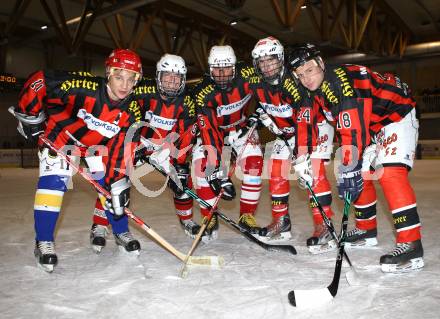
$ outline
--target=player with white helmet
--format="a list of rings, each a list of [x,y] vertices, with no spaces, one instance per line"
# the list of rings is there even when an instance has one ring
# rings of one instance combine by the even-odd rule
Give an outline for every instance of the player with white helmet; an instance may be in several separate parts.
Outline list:
[[[259,40],[252,51],[252,56],[254,67],[258,75],[262,77],[265,81],[272,85],[279,85],[284,74],[284,48],[278,39],[271,37],[269,37]]]
[[[256,130],[248,139],[246,133],[248,129],[246,112],[252,97],[250,81],[255,76],[253,68],[237,61],[235,53],[232,47],[228,45],[218,45],[211,47],[208,59],[209,72],[194,89],[194,96],[197,106],[199,127],[201,136],[194,150],[193,157],[196,169],[205,174],[196,174],[197,182],[197,191],[200,197],[212,204],[222,189],[222,199],[232,200],[236,194],[234,186],[231,180],[224,171],[221,159],[223,146],[230,146],[234,154],[241,154],[240,161],[236,164],[241,166],[243,173],[240,200],[240,217],[239,224],[252,233],[258,233],[259,229],[254,218],[261,192],[261,177],[263,161],[261,147]],[[201,240],[215,239],[217,235],[218,222],[215,214],[208,225],[206,234]],[[202,216],[209,218],[209,210],[201,208]],[[212,156],[207,156],[208,150],[212,150]]]
[[[234,51],[231,46],[227,45],[223,46],[213,46],[210,51],[208,59],[208,62],[210,73],[211,78],[216,84],[220,89],[227,89],[231,85],[236,73],[236,64],[237,60]]]
[[[164,54],[161,58],[157,63],[156,68],[156,80],[158,89],[161,95],[165,98],[174,98],[183,93],[185,88],[186,80],[187,68],[185,62],[183,58],[179,56],[170,54]]]
[[[277,138],[274,143],[269,166],[270,175],[269,184],[272,200],[272,223],[260,230],[260,237],[272,241],[276,239],[290,239],[291,224],[288,207],[290,188],[287,172],[283,167],[288,167],[292,166],[291,157],[293,152],[298,159],[293,163],[302,184],[307,181],[317,194],[318,200],[322,205],[329,218],[333,214],[330,207],[331,201],[330,185],[325,177],[323,166],[319,160],[311,161],[309,155],[315,153],[318,140],[316,125],[317,116],[311,100],[297,86],[291,75],[285,72],[284,55],[284,49],[279,40],[273,37],[268,37],[259,40],[252,51],[253,64],[261,80],[253,84],[254,95],[259,102],[256,116]],[[317,208],[312,206],[314,216],[321,219],[316,223],[322,225],[322,219]]]

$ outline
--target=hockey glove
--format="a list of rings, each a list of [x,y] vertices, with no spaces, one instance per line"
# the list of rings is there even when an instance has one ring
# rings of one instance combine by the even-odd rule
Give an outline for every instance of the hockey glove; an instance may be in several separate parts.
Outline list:
[[[260,120],[260,114],[257,108],[257,110],[248,117],[246,126],[247,130],[256,125],[256,129],[259,129],[263,127],[263,126]]]
[[[153,166],[161,169],[167,173],[170,173],[170,149],[168,148],[162,148],[155,151],[148,157],[147,156],[148,163],[149,163]]]
[[[297,175],[298,175],[298,181],[301,188],[306,189],[307,189],[307,184],[312,187],[313,181],[313,175],[311,159],[309,154],[305,154],[298,157],[295,161],[293,166]]]
[[[259,119],[262,124],[263,125],[271,132],[275,135],[279,136],[283,135],[283,132],[280,130],[276,124],[270,117],[265,110],[261,108],[257,108],[256,111],[259,115]]]
[[[189,177],[190,179],[190,174],[189,163],[184,163],[186,164],[177,164],[173,167],[175,167],[176,175],[174,176],[169,175],[168,185],[175,194],[178,197],[182,196],[185,192],[184,193],[184,189],[188,187]]]
[[[17,131],[26,139],[32,142],[38,141],[39,136],[44,133],[45,129],[45,125],[44,120],[45,122],[46,117],[44,112],[40,112],[37,116],[29,115],[17,112],[14,109],[14,107],[10,107],[8,111],[17,118],[18,122]]]
[[[135,150],[134,156],[133,163],[135,167],[139,167],[147,163],[149,163],[149,156],[147,155],[146,148],[143,147]]]
[[[362,168],[362,160],[359,160],[356,165],[340,165],[338,168],[337,185],[339,198],[344,199],[346,193],[349,193],[353,202],[358,198],[361,193],[363,189],[364,184],[361,170]]]
[[[130,191],[131,183],[128,178],[124,178],[113,183],[110,187],[111,200],[107,199],[105,207],[114,215],[114,219],[117,220],[121,218],[124,213],[124,209],[129,207],[130,197]]]
[[[216,168],[213,173],[207,176],[206,177],[206,181],[207,180],[211,188],[216,195],[220,194],[221,190],[223,190],[222,196],[221,197],[226,200],[232,200],[236,197],[236,193],[235,188],[230,178],[225,176],[224,176],[223,172],[219,172],[219,168]]]
[[[247,135],[249,131],[254,125],[257,130],[260,127],[259,114],[255,113],[252,113],[247,120],[246,126],[241,128],[237,131],[231,131],[228,136],[228,141],[231,146],[233,145],[236,148],[244,145],[245,144],[248,137]]]

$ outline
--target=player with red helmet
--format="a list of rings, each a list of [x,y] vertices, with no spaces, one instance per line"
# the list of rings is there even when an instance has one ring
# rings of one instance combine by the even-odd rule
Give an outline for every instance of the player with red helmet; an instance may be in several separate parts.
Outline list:
[[[39,71],[32,74],[26,82],[20,94],[17,107],[11,110],[19,121],[19,131],[26,139],[35,139],[42,134],[58,149],[62,151],[69,149],[68,154],[73,161],[83,156],[90,164],[90,172],[104,172],[103,164],[106,166],[106,175],[93,176],[110,191],[112,199],[106,202],[107,216],[111,223],[117,244],[129,251],[139,251],[140,245],[129,232],[127,216],[122,213],[129,201],[130,184],[125,173],[124,152],[131,151],[135,143],[123,143],[129,127],[134,121],[134,116],[129,110],[133,88],[142,75],[142,65],[139,56],[130,50],[115,49],[106,60],[106,78],[98,77],[82,72],[48,71]],[[55,250],[54,232],[61,208],[63,197],[73,173],[72,168],[56,153],[40,142],[39,147],[40,171],[34,206],[35,231],[36,235],[35,255],[38,265],[48,272],[52,272],[58,260]],[[107,154],[103,154],[102,149],[103,145],[108,150]],[[104,164],[100,155],[104,155]]]

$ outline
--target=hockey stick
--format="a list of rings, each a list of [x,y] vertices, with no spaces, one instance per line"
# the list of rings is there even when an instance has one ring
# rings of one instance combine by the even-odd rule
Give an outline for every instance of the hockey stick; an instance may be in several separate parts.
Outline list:
[[[337,235],[333,224],[331,220],[327,216],[322,206],[319,202],[317,198],[315,193],[308,182],[306,182],[306,185],[316,206],[317,206],[324,221],[326,225],[334,240],[338,243],[340,240]],[[356,270],[348,256],[345,250],[343,256],[345,258],[351,269],[351,272],[346,273],[346,278],[350,285],[359,285],[359,281],[358,274]]]
[[[327,216],[322,206],[319,202],[314,191],[313,190],[310,184],[306,181],[305,182],[306,186],[308,189],[314,202],[318,208],[323,219],[328,229],[336,243],[339,241],[332,222]],[[280,136],[279,138],[283,141],[289,152],[292,160],[293,161],[295,157],[294,152],[291,148],[288,142],[284,136]],[[353,266],[347,254],[344,251],[344,256],[350,266],[354,270]],[[273,125],[277,126],[276,125],[274,121],[264,108],[260,109],[270,118],[271,118]],[[281,131],[278,127],[276,128],[280,131]]]
[[[338,250],[333,279],[329,286],[325,288],[309,290],[293,290],[288,293],[288,298],[289,302],[292,306],[299,307],[316,306],[319,304],[324,304],[332,300],[336,295],[338,290],[345,245],[345,239],[348,222],[348,216],[351,205],[351,201],[350,194],[346,193],[345,196],[343,214],[338,246]]]
[[[186,262],[190,257],[194,251],[198,244],[212,218],[213,214],[216,213],[218,203],[223,193],[223,189],[221,189],[210,209],[208,217],[204,220],[198,233],[194,240],[192,245],[184,261],[181,269],[178,275],[182,278],[184,278],[188,275],[188,270],[186,266],[187,264]],[[254,123],[248,131],[245,142],[239,154],[236,158],[235,165],[233,165],[228,174],[228,179],[232,176],[235,171],[236,165],[240,161],[244,151],[247,145],[250,138],[257,127],[257,123]]]
[[[255,237],[248,231],[242,227],[237,223],[222,213],[218,210],[216,210],[217,216],[221,218],[223,221],[237,230],[245,237],[252,242],[256,243],[256,244],[265,249],[271,251],[285,251],[295,255],[297,254],[295,247],[291,245],[284,245],[268,244],[261,241]],[[190,189],[188,187],[184,187],[183,190],[184,192],[206,208],[210,210],[213,208],[208,202],[201,198],[195,193]],[[168,176],[160,167],[154,166],[156,170],[164,176]]]
[[[169,252],[180,260],[192,265],[206,265],[221,266],[223,263],[223,258],[220,256],[196,256],[192,257],[188,260],[187,256],[180,252],[164,239],[140,218],[127,208],[125,208],[125,214],[138,224],[149,235],[158,243]],[[112,199],[110,193],[95,180],[90,177],[86,172],[71,161],[69,157],[65,155],[62,151],[56,148],[53,143],[44,136],[40,136],[40,139],[53,151],[63,158],[72,168],[76,170],[91,184],[92,184],[99,193],[108,199]]]
[[[271,251],[285,251],[295,255],[297,254],[295,247],[291,245],[282,245],[268,244],[261,241],[255,237],[248,231],[242,227],[237,223],[222,213],[217,209],[216,213],[223,221],[237,230],[245,237],[252,242],[256,243],[256,244],[265,249]],[[212,206],[207,202],[201,198],[191,190],[188,188],[184,189],[185,193],[190,196],[208,209],[212,209]]]

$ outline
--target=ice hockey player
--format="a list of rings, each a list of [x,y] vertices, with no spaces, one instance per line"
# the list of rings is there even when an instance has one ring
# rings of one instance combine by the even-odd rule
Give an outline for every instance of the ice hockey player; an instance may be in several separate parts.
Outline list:
[[[106,60],[106,78],[92,76],[89,74],[59,71],[39,71],[30,76],[20,93],[18,105],[14,110],[15,116],[19,122],[18,131],[28,139],[35,139],[42,134],[59,150],[64,152],[73,162],[80,157],[92,157],[99,154],[100,146],[106,147],[108,151],[105,163],[107,174],[98,181],[112,194],[112,199],[104,203],[114,213],[106,215],[112,225],[116,243],[129,251],[139,251],[140,245],[129,232],[127,217],[124,213],[124,208],[128,205],[130,185],[125,171],[124,151],[131,152],[134,143],[123,143],[127,131],[135,119],[128,110],[132,97],[133,89],[142,74],[141,60],[138,55],[129,50],[115,48]],[[39,146],[39,177],[34,206],[35,230],[36,234],[35,255],[38,265],[48,272],[52,272],[58,260],[55,250],[54,232],[61,208],[63,197],[73,172],[72,167],[58,154],[40,141]]]
[[[161,57],[156,66],[156,79],[143,78],[135,89],[134,96],[140,107],[139,119],[146,123],[141,132],[141,139],[142,147],[138,148],[136,161],[140,164],[150,162],[150,157],[155,158],[155,164],[161,165],[160,169],[170,173],[170,164],[174,169],[177,177],[181,183],[180,187],[169,178],[168,184],[174,193],[174,201],[178,218],[186,234],[193,239],[201,227],[192,219],[192,212],[193,200],[183,191],[183,187],[192,187],[189,165],[186,161],[186,154],[191,153],[191,145],[195,138],[195,105],[191,95],[186,88],[186,78],[187,70],[184,59],[178,55],[166,54]],[[94,225],[91,232],[92,244],[101,248],[105,246],[105,235],[108,222],[97,203],[94,215]],[[172,150],[180,150],[180,154],[170,154],[170,148],[166,147],[167,142]],[[97,232],[98,228],[104,231]]]
[[[413,165],[419,125],[415,115],[415,102],[406,84],[394,75],[383,76],[364,66],[344,64],[327,69],[319,51],[313,44],[303,44],[296,48],[289,59],[289,68],[305,88],[317,96],[322,102],[321,106],[327,119],[335,125],[340,136],[342,152],[341,163],[338,168],[337,180],[339,196],[343,197],[346,192],[350,194],[356,210],[356,229],[347,233],[347,242],[352,245],[375,245],[377,232],[376,227],[376,195],[369,170],[373,168],[384,193],[389,208],[392,214],[397,235],[395,249],[379,258],[383,272],[396,272],[418,269],[424,266],[419,217],[414,192],[408,180],[408,172]]]
[[[225,164],[221,162],[223,146],[230,146],[234,154],[240,157],[237,164],[241,167],[243,174],[240,199],[240,215],[239,224],[250,232],[256,234],[259,230],[254,215],[257,208],[261,192],[261,177],[263,162],[262,152],[258,135],[256,131],[248,138],[248,129],[246,125],[246,111],[252,96],[249,81],[254,75],[253,68],[237,61],[233,48],[228,45],[212,46],[208,59],[209,71],[195,87],[194,94],[198,116],[198,123],[201,136],[194,150],[193,159],[195,161],[197,190],[200,197],[212,204],[222,189],[222,199],[231,200],[237,195],[234,186],[226,171]],[[217,237],[218,221],[215,214],[208,225],[206,235],[201,240],[208,241]],[[209,210],[201,208],[204,218],[209,218]]]
[[[147,127],[142,131],[141,140],[146,150],[146,156],[150,156],[165,171],[175,173],[180,185],[170,178],[167,183],[174,193],[174,203],[179,221],[186,234],[193,239],[199,231],[200,227],[192,218],[193,199],[184,192],[183,188],[192,188],[192,183],[189,164],[187,159],[195,142],[197,130],[195,104],[191,94],[186,86],[187,68],[183,57],[165,53],[157,63],[156,72],[156,81],[143,80],[136,90],[135,95],[141,106],[144,121],[148,123]]]
[[[273,146],[273,150],[270,161],[269,184],[272,202],[273,223],[261,229],[259,236],[268,240],[291,238],[291,224],[289,214],[288,200],[290,191],[289,176],[293,152],[297,160],[293,163],[301,184],[308,182],[315,192],[328,217],[332,217],[330,185],[325,175],[325,170],[321,158],[330,158],[333,137],[329,136],[331,132],[320,128],[318,137],[316,126],[320,115],[305,90],[297,86],[291,74],[285,70],[283,45],[276,38],[268,37],[258,41],[252,51],[252,55],[254,67],[261,80],[253,84],[254,93],[259,103],[256,116],[277,138]],[[306,241],[312,253],[331,243],[331,237],[322,221],[321,215],[317,207],[312,206],[313,215],[315,223],[315,234]]]

